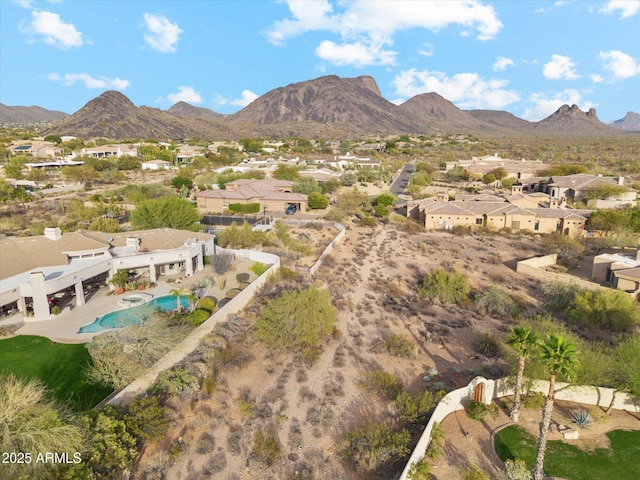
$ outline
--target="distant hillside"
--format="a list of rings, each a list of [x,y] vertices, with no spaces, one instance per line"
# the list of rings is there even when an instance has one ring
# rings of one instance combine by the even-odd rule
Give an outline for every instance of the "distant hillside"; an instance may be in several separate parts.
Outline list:
[[[176,115],[207,120],[221,120],[225,115],[218,113],[206,108],[194,106],[182,101],[180,101],[167,110],[167,112]]]
[[[281,125],[293,125],[300,122],[331,125],[334,129],[353,134],[379,134],[405,132],[420,132],[420,126],[411,119],[404,118],[397,106],[382,97],[374,79],[368,76],[347,79],[334,76],[326,76],[316,79],[293,84],[273,90],[261,96],[239,112],[228,117],[229,122],[236,124]]]
[[[40,133],[46,134],[73,135],[87,138],[104,137],[119,140],[130,138],[182,139],[197,136],[213,139],[236,139],[250,137],[295,137],[336,139],[365,135],[423,134],[438,133],[450,134],[467,133],[491,136],[620,136],[633,134],[606,125],[598,120],[595,109],[583,112],[576,106],[563,105],[555,113],[539,122],[529,122],[503,111],[481,110],[462,110],[446,99],[436,93],[419,94],[398,106],[383,98],[373,77],[342,78],[335,76],[325,76],[316,79],[287,85],[266,93],[238,112],[232,115],[222,115],[207,109],[180,102],[165,111],[143,106],[138,108],[124,95],[115,91],[106,92],[92,100],[77,112],[59,121]]]
[[[533,127],[534,123],[525,120],[515,116],[509,112],[504,111],[486,110],[469,110],[468,113],[475,118],[485,124],[491,125],[499,129],[504,129],[515,132],[527,132]]]
[[[164,111],[144,106],[139,108],[134,105],[128,98],[119,92],[113,91],[107,91],[89,102],[77,112],[45,130],[43,134],[73,135],[86,138],[100,137],[111,138],[119,140],[129,138],[153,138],[161,140],[179,139],[199,135],[207,136],[213,133],[223,139],[230,135],[229,129],[223,126],[210,124],[199,119],[189,119]]]
[[[565,104],[548,117],[536,123],[533,127],[533,131],[538,134],[553,135],[563,135],[582,136],[590,135],[603,136],[616,136],[619,131],[601,122],[597,117],[595,109],[591,108],[587,113],[581,111],[577,105],[569,106]]]
[[[56,122],[68,116],[65,112],[48,110],[38,106],[31,106],[27,107],[21,106],[7,106],[0,103],[0,125],[17,125],[38,124]]]
[[[461,110],[452,103],[436,93],[431,92],[415,96],[405,102],[399,106],[400,112],[405,116],[412,119],[421,125],[424,133],[456,133],[477,131],[482,129],[486,126],[482,122],[477,120],[468,112]]]
[[[615,128],[627,131],[640,131],[640,114],[633,112],[628,112],[624,118],[614,121],[609,125]]]

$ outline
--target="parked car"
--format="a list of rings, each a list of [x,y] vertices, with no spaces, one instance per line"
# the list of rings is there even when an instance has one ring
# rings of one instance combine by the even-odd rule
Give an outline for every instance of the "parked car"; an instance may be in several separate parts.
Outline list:
[[[289,215],[294,215],[297,210],[297,209],[296,205],[289,205],[286,210],[286,214]]]

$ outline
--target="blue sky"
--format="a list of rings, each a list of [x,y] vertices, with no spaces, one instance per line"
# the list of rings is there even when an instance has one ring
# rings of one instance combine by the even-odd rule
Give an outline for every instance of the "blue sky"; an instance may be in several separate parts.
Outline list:
[[[119,90],[135,104],[164,109],[181,100],[222,113],[234,113],[259,96],[275,88],[329,74],[350,77],[369,75],[375,78],[384,98],[399,104],[417,94],[435,91],[454,103],[458,108],[505,110],[533,122],[552,114],[562,104],[576,104],[584,111],[594,106],[601,121],[609,122],[623,117],[629,111],[640,112],[640,0],[602,1],[478,1],[295,0],[287,1],[249,0],[151,1],[121,0],[0,0],[0,102],[12,106],[38,105],[48,109],[73,113],[106,90]]]

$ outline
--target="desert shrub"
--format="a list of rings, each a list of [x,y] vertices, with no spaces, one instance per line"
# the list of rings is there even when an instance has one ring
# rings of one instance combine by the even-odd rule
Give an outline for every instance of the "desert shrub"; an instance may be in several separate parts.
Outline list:
[[[196,327],[200,325],[206,321],[211,315],[211,311],[202,308],[198,308],[188,314],[186,320],[189,325]]]
[[[332,333],[336,322],[336,311],[331,302],[331,294],[326,290],[321,290],[313,286],[305,289],[296,291],[286,291],[276,298],[267,300],[260,317],[256,322],[254,333],[257,338],[263,341],[272,348],[290,348],[304,351],[320,345],[321,337]]]
[[[203,298],[198,301],[197,308],[200,310],[204,310],[210,312],[208,313],[213,313],[216,307],[216,300],[212,297],[207,296]]]
[[[404,358],[413,358],[415,355],[415,344],[404,335],[390,334],[384,340],[384,346],[391,355]]]
[[[509,459],[505,460],[506,474],[506,480],[532,480],[532,475],[530,470],[524,461],[517,458],[513,460]]]
[[[460,476],[461,480],[490,480],[489,475],[476,465],[471,465],[471,466],[460,471]]]
[[[507,291],[499,287],[493,285],[475,297],[475,306],[482,312],[492,315],[503,317],[513,314],[516,310],[517,306],[516,304]]]
[[[226,468],[227,464],[226,456],[225,452],[220,451],[214,454],[210,457],[209,461],[205,464],[204,471],[207,475],[212,476],[221,472]]]
[[[344,458],[355,466],[357,470],[364,473],[373,472],[387,463],[402,458],[410,453],[409,447],[410,435],[407,430],[395,431],[390,425],[373,420],[371,420],[364,424],[348,431],[343,435],[347,445],[343,453]]]
[[[524,400],[523,404],[525,408],[537,410],[541,410],[543,407],[545,402],[546,396],[540,392],[530,391],[524,396]]]
[[[403,390],[403,388],[396,376],[391,373],[381,370],[374,370],[364,376],[360,383],[362,387],[377,394],[379,397],[394,401]]]
[[[469,400],[465,406],[465,410],[471,419],[481,421],[488,413],[495,419],[498,413],[498,408],[496,404],[492,403],[488,405],[482,402],[478,402],[474,400]]]
[[[405,391],[401,391],[397,396],[394,403],[394,407],[396,415],[401,422],[406,423],[415,423],[426,416],[436,405],[436,401],[433,393],[429,391],[425,391],[421,394],[411,394]]]
[[[444,433],[441,426],[440,422],[434,422],[431,433],[431,437],[429,445],[426,452],[427,457],[433,460],[437,459],[444,454],[442,443],[444,437]]]
[[[156,439],[164,435],[168,427],[169,421],[165,408],[159,402],[158,397],[154,396],[145,396],[133,401],[128,408],[123,418],[129,432],[141,441]]]
[[[409,480],[431,480],[430,471],[430,467],[428,462],[423,459],[413,464],[410,469],[407,476]]]
[[[272,426],[264,430],[260,430],[256,432],[253,443],[252,452],[258,460],[268,466],[272,465],[279,460],[282,455],[282,448],[275,428]]]
[[[542,240],[542,246],[543,250],[546,254],[557,253],[558,263],[559,263],[568,267],[575,265],[584,252],[584,246],[580,241],[567,235],[563,235],[562,232],[553,232],[555,233],[545,235]]]
[[[58,315],[61,313],[61,309],[59,306],[55,305],[56,306],[51,307],[51,314],[54,315]]]
[[[375,217],[367,215],[364,216],[359,220],[358,225],[365,227],[369,227],[373,228],[377,226],[379,224],[378,223]]]
[[[225,252],[214,255],[210,257],[212,267],[215,273],[221,275],[227,272],[231,266],[233,262],[234,258],[232,254]]]
[[[543,302],[545,308],[552,312],[558,312],[563,311],[570,305],[579,289],[577,285],[567,282],[556,281],[547,283],[542,286]]]
[[[198,388],[198,379],[185,367],[175,367],[167,371],[162,372],[159,376],[157,381],[149,390],[150,393],[154,393],[177,394],[190,391],[193,391]]]
[[[631,330],[640,323],[640,313],[632,298],[622,291],[606,289],[608,290],[585,290],[577,292],[567,309],[567,320],[572,323],[588,327],[593,327],[620,332],[626,332]]]
[[[269,269],[270,265],[264,264],[260,262],[255,262],[249,269],[259,277]],[[245,280],[246,281],[249,279]]]
[[[419,291],[420,297],[431,299],[435,298],[444,303],[459,303],[467,299],[470,292],[470,285],[465,275],[455,270],[447,271],[443,269],[437,269],[425,276],[422,286]]]
[[[491,334],[486,333],[482,333],[477,336],[474,342],[473,347],[475,352],[488,358],[499,358],[502,353],[502,348],[500,343],[496,336]]]

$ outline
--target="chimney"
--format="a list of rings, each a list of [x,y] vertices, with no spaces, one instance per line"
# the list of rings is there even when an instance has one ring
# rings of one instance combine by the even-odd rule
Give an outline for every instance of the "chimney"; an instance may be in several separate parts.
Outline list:
[[[55,241],[59,240],[61,238],[62,234],[61,229],[58,227],[48,227],[44,229],[44,234],[45,238]]]
[[[550,198],[549,203],[549,208],[552,209],[558,208],[558,200],[555,198]]]
[[[136,237],[128,237],[126,238],[126,242],[125,244],[128,249],[131,248],[135,251],[137,252],[139,244],[140,244],[140,239]]]

